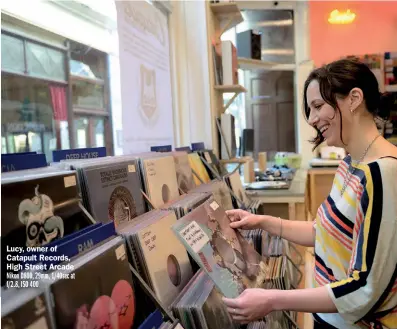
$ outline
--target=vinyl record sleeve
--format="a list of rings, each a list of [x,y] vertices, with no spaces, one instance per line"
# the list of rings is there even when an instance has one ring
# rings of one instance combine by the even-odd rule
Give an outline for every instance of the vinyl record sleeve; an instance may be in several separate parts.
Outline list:
[[[141,190],[141,186],[138,174],[136,161],[130,161],[125,163],[116,163],[107,165],[100,168],[85,168],[84,173],[88,191],[89,202],[93,217],[98,221],[105,222],[114,221],[116,227],[124,222],[132,220],[145,212],[144,202]]]
[[[196,153],[192,153],[188,155],[189,163],[191,167],[191,168],[200,178],[199,180],[194,174],[194,180],[197,186],[202,184],[203,183],[201,182],[206,183],[210,182],[210,178],[207,171],[198,154]]]
[[[164,306],[168,307],[179,293],[192,277],[193,274],[188,255],[183,245],[175,236],[171,229],[172,226],[177,220],[173,211],[155,211],[158,217],[154,217],[149,221],[145,221],[134,227],[131,233],[135,235],[135,246],[140,248],[136,251],[141,254],[141,263],[145,266],[150,283],[158,299],[162,302]]]
[[[173,152],[169,153],[173,156],[175,162],[175,166],[177,177],[178,186],[184,194],[192,189],[196,186],[191,168],[189,162],[188,154],[185,152]]]
[[[223,208],[211,197],[209,200],[179,220],[173,227],[174,232],[180,240],[185,246],[189,253],[203,269],[207,272],[223,295],[230,298],[236,298],[245,288],[262,287],[268,270],[265,259],[255,251],[254,247],[243,238],[239,231],[235,230],[230,227],[230,222]]]
[[[87,325],[91,328],[109,325],[114,328],[123,329],[137,328],[155,308],[141,288],[138,282],[132,278],[127,257],[125,245],[123,239],[118,237],[81,256],[71,263],[75,269],[64,273],[74,274],[74,279],[59,279],[51,284],[50,289],[54,304],[54,316],[57,329],[72,329]]]
[[[219,204],[224,208],[222,209],[229,210],[234,209],[230,192],[228,187],[224,181],[215,180],[206,184],[202,184],[189,192],[192,193],[212,193],[215,200]]]
[[[164,156],[148,159],[141,159],[142,166],[141,166],[143,178],[144,177],[147,195],[155,208],[158,208],[166,203],[175,199],[180,195],[179,193],[174,160],[172,156]]]
[[[24,289],[9,289],[2,292],[2,312],[1,327],[4,329],[51,329],[51,322],[46,300],[43,292],[39,289],[32,289],[26,288]]]

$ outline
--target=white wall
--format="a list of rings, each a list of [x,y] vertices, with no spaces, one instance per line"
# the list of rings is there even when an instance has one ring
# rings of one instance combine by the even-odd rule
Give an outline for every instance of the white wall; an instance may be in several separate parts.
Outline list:
[[[188,145],[193,142],[204,142],[207,147],[212,148],[210,99],[209,82],[207,42],[206,15],[205,1],[173,1],[173,11],[170,17],[170,24],[171,44],[172,54],[174,58],[172,63],[173,71],[173,92],[174,110],[175,116],[174,125],[176,129],[176,145],[183,146]]]

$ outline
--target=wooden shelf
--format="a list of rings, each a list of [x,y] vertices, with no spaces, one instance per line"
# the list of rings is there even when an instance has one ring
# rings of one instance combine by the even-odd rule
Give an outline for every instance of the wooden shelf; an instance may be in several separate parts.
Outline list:
[[[216,14],[236,14],[240,13],[240,11],[238,7],[235,3],[225,2],[223,3],[219,3],[211,4],[210,7],[212,11]]]
[[[294,71],[297,65],[293,64],[281,64],[272,62],[268,62],[260,60],[245,58],[239,57],[238,60],[238,64],[240,69],[249,70],[255,70],[259,69],[275,71],[275,70],[280,71]]]
[[[210,7],[212,11],[215,15],[220,24],[220,29],[217,34],[215,38],[219,39],[223,33],[239,24],[244,21],[241,12],[238,7],[235,3],[217,3],[215,4],[211,4]]]
[[[221,91],[225,93],[238,93],[247,92],[247,91],[243,86],[239,85],[216,85],[213,87],[217,90]]]

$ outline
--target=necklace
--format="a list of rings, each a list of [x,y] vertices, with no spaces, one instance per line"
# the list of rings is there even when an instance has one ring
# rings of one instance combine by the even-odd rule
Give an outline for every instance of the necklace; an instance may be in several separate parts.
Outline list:
[[[352,164],[351,166],[352,160],[351,158],[346,176],[344,180],[344,182],[343,186],[341,190],[341,196],[343,196],[343,194],[345,191],[350,181],[356,170],[356,168],[355,166],[352,170]],[[367,147],[364,152],[360,159],[359,158],[358,164],[360,164],[362,162],[368,151],[372,145],[380,135],[381,134],[377,135]]]

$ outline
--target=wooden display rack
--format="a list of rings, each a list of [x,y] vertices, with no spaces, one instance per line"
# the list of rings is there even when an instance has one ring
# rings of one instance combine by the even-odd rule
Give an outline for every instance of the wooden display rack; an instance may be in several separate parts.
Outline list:
[[[217,146],[219,143],[217,119],[224,113],[233,102],[239,94],[247,91],[244,87],[238,84],[236,85],[216,85],[215,78],[215,69],[213,60],[212,45],[221,43],[221,36],[228,30],[243,22],[243,18],[237,4],[228,2],[211,4],[208,0],[206,4],[207,30],[209,70],[210,78],[210,93],[211,119],[211,125],[213,148],[215,154],[220,158],[220,151]],[[223,94],[225,93],[235,93],[232,97],[224,107]]]

